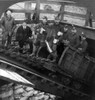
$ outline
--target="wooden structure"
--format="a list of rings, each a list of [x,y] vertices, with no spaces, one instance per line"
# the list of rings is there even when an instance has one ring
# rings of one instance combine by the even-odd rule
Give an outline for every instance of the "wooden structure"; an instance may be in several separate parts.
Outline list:
[[[91,98],[91,91],[89,89],[89,85],[84,82],[80,81],[82,80],[75,79],[69,74],[68,73],[61,70],[60,69],[56,64],[52,63],[49,61],[48,60],[34,57],[30,57],[26,55],[22,55],[16,53],[14,49],[7,50],[0,48],[0,69],[11,71],[17,73],[25,78],[34,85],[29,84],[25,84],[26,85],[34,88],[35,89],[49,93],[60,97],[64,97],[66,93],[67,94],[70,95],[70,94],[78,96],[82,98],[87,98]],[[16,81],[9,78],[7,80],[15,83],[19,83],[19,82]],[[46,67],[47,62],[48,64]],[[24,84],[23,83],[20,83],[20,84]],[[1,66],[4,65],[6,66]],[[86,99],[82,99],[84,100]],[[91,89],[91,86],[90,87]]]
[[[85,56],[85,55],[78,52],[73,48],[69,47],[70,48],[66,47],[69,49],[66,49],[65,55],[63,51],[63,53],[64,57],[63,55],[59,64],[60,68],[64,71],[65,71],[69,74],[73,76],[75,78],[80,79],[86,82],[86,83],[91,81],[91,78],[94,72],[95,66],[95,59],[92,58],[88,56]]]
[[[74,54],[74,58],[72,61],[71,59],[72,57],[72,52],[74,52],[70,49],[71,50],[65,53],[69,55],[64,58],[66,63],[61,64],[60,67],[55,64],[54,64],[44,59],[39,58],[35,58],[35,57],[30,59],[27,55],[20,55],[15,52],[11,50],[7,50],[0,48],[0,68],[3,68],[3,67],[2,64],[3,64],[7,65],[4,68],[10,71],[10,70],[19,74],[26,78],[27,80],[31,81],[31,83],[35,84],[34,88],[45,92],[49,92],[50,93],[58,96],[63,97],[67,94],[75,95],[80,97],[84,99],[83,100],[85,100],[85,97],[90,98],[89,100],[91,100],[91,92],[88,87],[90,86],[78,79],[86,80],[86,82],[89,80],[92,73],[94,68],[94,62],[91,60],[75,53]],[[78,31],[78,35],[79,34],[83,31],[86,35],[88,40],[89,46],[90,51],[91,49],[91,53],[95,58],[95,49],[94,45],[95,37],[95,29],[88,27],[83,26],[75,25]],[[0,15],[10,6],[15,3],[24,1],[26,0],[0,0]],[[32,0],[32,2],[36,2],[37,5],[36,10],[39,15],[39,13],[40,2],[47,2],[47,0]],[[75,2],[85,2],[89,1],[91,2],[91,0],[79,0],[75,0]],[[61,20],[63,17],[63,13],[57,11],[57,14],[61,15]],[[65,24],[69,24],[68,25],[70,28],[72,24],[64,23],[62,21],[63,27]],[[26,5],[26,7],[28,10],[22,10],[29,13],[31,10],[29,11],[28,7]],[[68,60],[72,62],[69,64],[71,65],[66,65]],[[81,69],[82,66],[84,66],[84,68],[82,72]],[[86,73],[89,73],[89,68],[91,73],[87,75]],[[48,1],[53,3],[56,1],[50,1],[50,0]],[[75,60],[75,57],[77,57],[77,61],[73,61]],[[74,77],[74,75],[80,76],[78,77]],[[94,0],[92,0],[94,2],[90,3],[90,4],[94,3],[95,5]],[[67,1],[63,1],[64,2],[67,3]],[[51,13],[55,11],[50,11]],[[16,81],[10,80],[11,81],[15,82]],[[80,62],[82,65],[79,65]],[[47,62],[48,64],[47,66],[46,67]],[[73,64],[75,65],[72,66],[72,63]],[[81,71],[81,75],[79,72]],[[61,0],[59,3],[62,2]],[[74,2],[70,1],[73,3],[75,3]],[[90,81],[93,83],[95,82]],[[44,13],[44,12],[45,11],[41,12]],[[92,68],[89,67],[92,66]],[[92,76],[95,77],[95,75]],[[60,3],[63,4],[65,3]],[[82,61],[80,60],[83,59]],[[60,61],[63,62],[64,62],[64,61]],[[50,64],[49,66],[49,62]],[[81,100],[83,99],[79,99]],[[91,90],[91,87],[90,88]]]

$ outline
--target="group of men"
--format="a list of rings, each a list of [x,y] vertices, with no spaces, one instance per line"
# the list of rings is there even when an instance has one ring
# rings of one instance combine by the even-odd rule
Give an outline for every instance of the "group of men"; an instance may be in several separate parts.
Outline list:
[[[48,18],[44,16],[41,22],[37,24],[33,23],[33,24],[30,28],[25,21],[23,22],[21,26],[18,27],[16,34],[16,40],[18,41],[20,49],[19,50],[20,53],[23,53],[23,46],[27,43],[28,43],[30,47],[29,52],[30,52],[30,56],[38,56],[38,54],[41,49],[41,48],[45,47],[49,53],[48,57],[46,58],[53,60],[53,61],[57,61],[60,57],[64,49],[68,46],[70,46],[74,48],[78,51],[82,53],[84,53],[86,50],[88,44],[87,43],[85,34],[82,32],[80,36],[79,34],[78,36],[76,28],[72,25],[70,30],[68,26],[69,25],[62,25],[58,17],[56,17],[53,23],[49,23],[48,20]],[[2,18],[1,22],[3,31],[2,44],[5,45],[6,45],[6,38],[7,40],[7,46],[10,46],[11,42],[11,40],[12,34],[15,28],[15,25],[14,20],[11,16],[11,12],[9,11],[7,11],[6,14],[6,16]]]

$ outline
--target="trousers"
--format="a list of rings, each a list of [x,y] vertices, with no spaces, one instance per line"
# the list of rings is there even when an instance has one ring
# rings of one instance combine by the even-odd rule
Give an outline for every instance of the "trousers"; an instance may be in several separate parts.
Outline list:
[[[12,35],[11,33],[10,36],[8,32],[3,32],[2,40],[2,44],[3,46],[7,46],[7,47],[11,45]]]
[[[22,52],[23,47],[25,44],[25,43],[29,44],[30,47],[29,52],[32,53],[33,51],[33,42],[31,40],[27,39],[25,40],[20,40],[19,42],[20,52]]]

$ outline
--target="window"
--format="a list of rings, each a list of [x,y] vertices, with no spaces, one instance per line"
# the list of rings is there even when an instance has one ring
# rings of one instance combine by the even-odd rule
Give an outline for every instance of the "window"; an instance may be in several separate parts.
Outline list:
[[[35,10],[36,6],[36,3],[31,3],[31,10]]]
[[[41,13],[40,14],[40,20],[42,20],[43,16],[45,16],[49,19],[47,20],[54,20],[55,16],[57,16],[59,11],[60,11],[61,4],[55,3],[56,4],[50,3],[52,4],[48,3],[41,3],[40,6]]]
[[[13,16],[15,20],[24,20],[25,18],[25,13],[14,13],[16,12],[12,13],[12,17]]]
[[[40,6],[40,10],[43,10],[48,11],[46,10],[51,11],[59,11],[61,6],[60,4],[52,4],[46,3],[48,4],[44,3],[41,3]]]
[[[54,20],[56,18],[54,17],[58,15],[56,14],[50,14],[48,13],[44,14],[46,13],[41,13],[40,16],[40,20],[42,20],[42,19],[45,15],[48,19],[49,20]]]
[[[77,16],[73,16],[65,14],[64,16],[64,20],[68,23],[69,23],[77,25],[84,26],[85,24],[85,19]]]
[[[20,9],[18,10],[24,9],[24,4],[26,3],[23,2],[19,2],[21,3],[17,3],[9,7],[11,9]]]
[[[36,3],[29,1],[31,2],[23,2],[17,3],[9,7],[9,8],[13,10],[12,16],[16,19],[14,20],[22,20],[26,19],[25,14],[25,10],[26,12],[27,8],[29,8],[29,10],[35,10],[36,6]],[[31,16],[33,15],[33,12],[30,13],[32,13]],[[30,7],[28,7],[28,6],[29,6]]]
[[[79,14],[86,15],[87,11],[87,9],[83,7],[79,7],[70,5],[65,5],[64,11],[67,12]]]
[[[84,7],[80,7],[73,5],[65,5],[64,8],[64,13],[63,20],[67,22],[68,23],[75,24],[76,25],[85,26],[86,18],[87,10],[88,9]]]

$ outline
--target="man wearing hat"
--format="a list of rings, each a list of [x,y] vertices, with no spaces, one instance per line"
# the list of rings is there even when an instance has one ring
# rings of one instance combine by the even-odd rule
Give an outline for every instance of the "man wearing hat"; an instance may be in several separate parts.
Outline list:
[[[12,11],[8,9],[5,13],[4,17],[2,17],[1,21],[2,35],[3,33],[2,40],[2,44],[4,47],[8,47],[9,48],[11,44],[11,40],[13,32],[14,32],[15,26],[15,22],[13,17],[11,16],[12,12]]]
[[[80,53],[85,53],[85,52],[87,48],[88,44],[86,40],[86,36],[82,31],[82,34],[80,36],[80,43],[78,47],[78,51],[82,52]]]
[[[65,26],[64,24],[61,34],[57,34],[58,37],[59,35],[59,41],[63,42],[64,44],[65,42],[68,38],[69,31],[68,30],[68,25],[66,24]],[[59,33],[59,32],[58,31],[58,33]]]
[[[72,25],[71,33],[68,34],[68,38],[67,41],[68,39],[68,44],[74,48],[77,48],[79,44],[79,36],[78,36],[76,28],[73,26]]]
[[[59,60],[65,48],[65,44],[67,40],[68,36],[68,25],[64,25],[63,30],[64,31],[61,35],[61,33],[57,35],[60,36],[58,38],[59,40],[57,46],[57,57],[58,55],[57,59]]]
[[[52,50],[51,54],[48,58],[52,56],[53,57],[53,61],[56,61],[57,55],[57,48],[58,42],[62,39],[59,37],[62,37],[63,33],[63,27],[60,22],[60,20],[57,16],[54,21],[54,23],[51,27],[53,28],[51,28],[52,32],[51,30],[51,35],[50,40],[48,37],[48,40],[50,44]]]
[[[35,49],[31,55],[30,56],[34,55],[38,56],[38,54],[41,48],[46,46],[45,40],[47,39],[48,27],[48,19],[45,15],[42,19],[41,23],[39,23],[37,28],[36,29],[37,38],[35,44],[34,42],[35,48]]]
[[[42,19],[41,24],[40,22],[40,27],[42,27],[46,32],[48,28],[48,19],[45,15]]]
[[[42,19],[42,23],[45,24],[47,24],[48,20],[48,19],[45,15]]]
[[[45,42],[47,34],[46,30],[42,27],[40,26],[36,28],[35,32],[36,36],[36,40],[34,44],[34,48],[33,53],[29,56],[35,56],[33,55],[38,56],[38,54],[41,48],[46,46]]]
[[[60,20],[57,16],[54,21],[54,25],[53,26],[55,30],[55,34],[53,35],[57,35],[58,32],[63,32],[63,27],[60,22]]]

